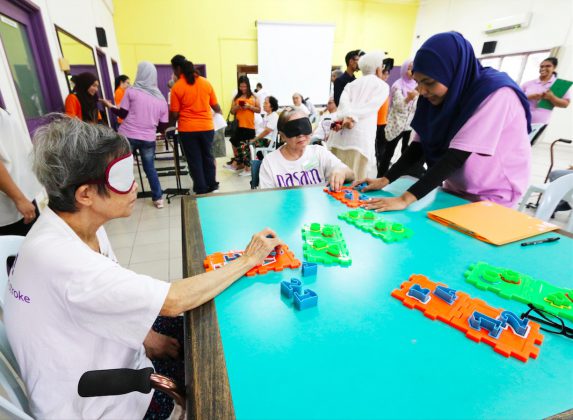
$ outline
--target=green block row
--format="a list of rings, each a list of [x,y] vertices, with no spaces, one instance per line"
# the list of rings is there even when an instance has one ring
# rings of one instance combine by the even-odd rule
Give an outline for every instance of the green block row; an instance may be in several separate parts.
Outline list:
[[[337,218],[344,220],[360,229],[373,235],[374,237],[379,238],[388,243],[401,241],[412,236],[413,235],[413,231],[401,224],[392,222],[385,219],[380,215],[374,212],[365,210],[361,208],[357,208],[344,213],[339,214]]]
[[[327,265],[331,265],[350,266],[352,262],[348,249],[340,228],[338,225],[311,223],[302,227],[303,249],[303,256],[306,261],[320,263]]]
[[[504,268],[496,267],[484,262],[480,262],[471,265],[464,275],[467,281],[480,289],[493,292],[504,298],[518,301],[526,304],[531,303],[536,307],[564,319],[573,320],[573,289],[560,288],[545,281],[535,279],[528,275]]]

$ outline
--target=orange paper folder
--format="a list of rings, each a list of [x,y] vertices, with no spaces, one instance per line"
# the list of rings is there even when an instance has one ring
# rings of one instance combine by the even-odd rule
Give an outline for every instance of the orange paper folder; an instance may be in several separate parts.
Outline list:
[[[497,245],[502,245],[527,238],[558,229],[557,226],[517,211],[489,201],[483,201],[432,211],[428,213],[429,218],[447,226],[485,242]]]

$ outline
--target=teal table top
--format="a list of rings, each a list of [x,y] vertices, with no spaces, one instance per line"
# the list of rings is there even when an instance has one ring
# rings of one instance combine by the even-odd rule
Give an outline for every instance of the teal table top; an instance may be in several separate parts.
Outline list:
[[[528,308],[522,303],[503,299],[490,292],[479,290],[465,281],[463,274],[470,264],[481,261],[522,272],[560,286],[573,288],[573,239],[566,237],[555,243],[524,247],[518,242],[500,247],[484,243],[427,219],[427,211],[462,204],[464,200],[440,191],[411,210],[387,213],[385,218],[404,224],[415,232],[404,242],[388,244],[337,218],[347,207],[317,188],[278,190],[197,198],[206,254],[245,248],[251,235],[265,227],[273,228],[302,262],[301,225],[313,222],[339,224],[353,260],[350,268],[318,266],[318,276],[302,278],[299,270],[287,270],[241,279],[215,299],[217,313],[236,419],[408,419],[541,418],[573,408],[573,340],[546,333],[538,356],[526,363],[499,355],[488,345],[471,341],[461,332],[443,323],[426,318],[420,311],[408,309],[389,295],[413,274],[421,274],[486,301],[492,306],[513,311],[519,315]],[[280,281],[298,277],[319,295],[317,307],[300,311],[280,295]],[[402,179],[394,183],[392,192],[400,193],[410,182]],[[371,196],[390,195],[386,191]]]

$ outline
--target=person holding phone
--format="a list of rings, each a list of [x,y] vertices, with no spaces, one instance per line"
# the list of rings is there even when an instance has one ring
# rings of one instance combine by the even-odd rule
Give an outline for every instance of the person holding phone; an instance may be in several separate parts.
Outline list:
[[[239,125],[230,140],[236,151],[236,156],[231,161],[231,163],[224,166],[227,169],[239,173],[240,176],[250,176],[250,157],[248,153],[248,148],[243,145],[256,136],[255,127],[255,113],[259,113],[261,109],[257,97],[252,93],[249,80],[247,76],[241,76],[238,80],[238,91],[234,98],[230,113],[235,115]]]

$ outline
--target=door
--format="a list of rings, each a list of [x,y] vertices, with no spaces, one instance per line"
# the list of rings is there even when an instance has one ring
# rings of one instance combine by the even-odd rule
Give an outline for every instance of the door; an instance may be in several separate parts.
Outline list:
[[[60,111],[64,108],[49,50],[40,12],[28,3],[16,3],[0,0],[0,33],[1,47],[6,57],[20,105],[30,133],[41,123],[41,117],[49,112]]]

